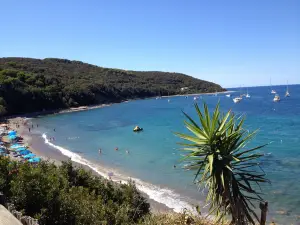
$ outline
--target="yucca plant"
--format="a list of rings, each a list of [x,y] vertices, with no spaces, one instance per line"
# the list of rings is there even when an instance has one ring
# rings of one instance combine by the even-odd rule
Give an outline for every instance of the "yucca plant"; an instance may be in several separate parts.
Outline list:
[[[247,130],[243,129],[244,117],[237,117],[230,111],[225,114],[221,113],[219,107],[219,102],[211,116],[209,112],[208,107],[204,102],[204,109],[202,113],[197,104],[195,104],[195,108],[199,119],[199,123],[195,122],[192,118],[185,113],[186,119],[184,122],[186,127],[191,133],[191,135],[176,133],[175,134],[188,142],[178,144],[184,146],[183,151],[187,151],[183,160],[188,162],[187,169],[192,169],[196,171],[195,176],[195,182],[201,188],[207,189],[207,196],[206,200],[209,207],[209,215],[214,214],[217,222],[224,221],[228,214],[231,216],[231,224],[245,225],[246,224],[255,224],[255,219],[259,220],[255,210],[255,201],[261,201],[260,183],[268,182],[263,171],[259,165],[258,160],[263,154],[257,153],[257,150],[263,148],[265,145],[258,146],[254,148],[247,149],[246,146],[252,138],[256,135],[257,131],[250,133]]]

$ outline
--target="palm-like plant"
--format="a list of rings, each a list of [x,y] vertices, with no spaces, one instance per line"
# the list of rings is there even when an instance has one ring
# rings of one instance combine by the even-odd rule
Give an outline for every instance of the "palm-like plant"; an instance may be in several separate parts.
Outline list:
[[[186,118],[185,125],[188,130],[193,134],[189,135],[178,133],[174,133],[179,137],[190,142],[178,143],[184,147],[183,150],[187,151],[187,155],[182,159],[188,162],[187,168],[196,170],[195,180],[199,187],[206,187],[208,192],[206,200],[209,205],[209,214],[215,214],[217,222],[223,221],[226,215],[231,214],[231,224],[245,225],[246,224],[255,224],[254,220],[258,218],[254,210],[254,206],[253,201],[262,201],[260,194],[254,186],[267,181],[265,174],[260,167],[257,159],[263,156],[255,151],[265,146],[263,145],[246,150],[246,146],[255,135],[257,131],[250,133],[243,129],[244,117],[237,118],[230,111],[225,114],[220,113],[219,103],[211,116],[207,106],[204,102],[204,110],[202,113],[197,104],[195,104],[195,108],[200,121],[199,125],[189,116],[185,113]]]

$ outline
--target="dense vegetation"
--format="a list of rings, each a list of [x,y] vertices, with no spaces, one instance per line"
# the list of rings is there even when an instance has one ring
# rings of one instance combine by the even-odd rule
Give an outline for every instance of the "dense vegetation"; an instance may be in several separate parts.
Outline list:
[[[17,210],[22,211],[27,215],[37,218],[40,224],[46,224],[50,225],[59,224],[63,225],[80,224],[133,224],[139,222],[144,216],[149,215],[149,205],[141,194],[137,190],[133,184],[117,184],[102,178],[94,176],[80,168],[74,168],[70,162],[64,163],[59,167],[47,162],[43,162],[35,166],[25,163],[12,162],[8,158],[0,157],[0,192],[4,193],[11,203],[15,204]]]
[[[95,176],[81,168],[74,168],[70,162],[64,162],[60,167],[45,161],[33,166],[27,163],[18,163],[0,155],[0,192],[4,193],[8,202],[13,203],[18,211],[22,211],[26,215],[31,216],[38,219],[40,225],[100,225],[162,225],[206,225],[213,224],[201,218],[193,216],[185,210],[182,214],[168,213],[151,214],[149,205],[144,197],[137,190],[133,183],[129,183],[128,185],[115,183],[106,179]]]
[[[0,58],[0,114],[15,114],[47,110],[53,110],[86,105],[100,104],[105,103],[120,102],[127,99],[141,98],[162,95],[167,95],[191,93],[205,93],[225,90],[213,83],[201,80],[179,73],[153,72],[143,72],[104,68],[77,61],[49,58],[43,60],[26,58]],[[188,89],[182,92],[182,87],[188,87]]]

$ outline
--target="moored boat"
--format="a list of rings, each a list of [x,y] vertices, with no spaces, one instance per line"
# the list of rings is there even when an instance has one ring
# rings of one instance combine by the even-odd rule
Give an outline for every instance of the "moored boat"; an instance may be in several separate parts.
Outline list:
[[[273,101],[275,102],[279,102],[280,101],[280,97],[277,93],[274,97]]]
[[[234,104],[235,103],[239,103],[242,99],[242,97],[237,97],[233,99]]]

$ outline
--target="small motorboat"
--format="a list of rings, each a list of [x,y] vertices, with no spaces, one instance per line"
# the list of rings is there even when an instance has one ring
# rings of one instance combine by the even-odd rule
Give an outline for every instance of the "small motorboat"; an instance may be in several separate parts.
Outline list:
[[[143,131],[143,128],[141,128],[138,126],[136,126],[133,130],[133,132],[138,132]]]
[[[231,94],[227,94],[226,97],[230,98],[231,96]]]
[[[275,102],[279,102],[280,100],[280,96],[276,94],[273,100]]]
[[[235,103],[239,103],[242,99],[242,97],[237,97],[233,99],[234,104]]]

